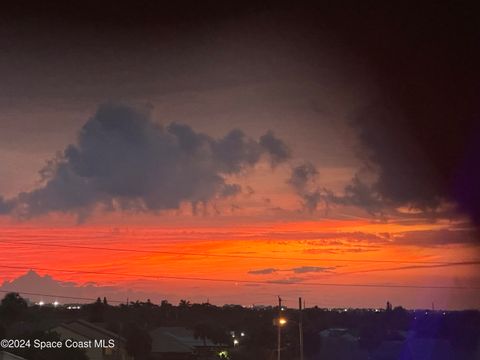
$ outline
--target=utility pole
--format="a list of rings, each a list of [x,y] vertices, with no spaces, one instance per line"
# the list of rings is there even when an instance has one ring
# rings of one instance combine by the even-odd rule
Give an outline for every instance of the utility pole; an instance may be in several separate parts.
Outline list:
[[[280,320],[282,316],[281,312],[282,310],[282,300],[280,296],[278,296],[279,308],[279,312],[277,322],[277,360],[281,360],[281,327]]]
[[[300,352],[300,360],[304,360],[303,338],[303,326],[302,322],[303,318],[302,303],[302,299],[303,298],[299,297],[299,332]]]

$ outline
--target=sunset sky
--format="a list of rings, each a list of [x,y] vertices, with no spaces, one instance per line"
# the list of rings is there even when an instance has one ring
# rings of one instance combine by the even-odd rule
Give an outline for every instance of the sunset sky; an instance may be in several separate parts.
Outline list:
[[[43,294],[47,301],[58,297],[89,298],[106,295],[114,301],[142,299],[243,304],[273,304],[280,294],[291,307],[301,295],[309,306],[336,307],[383,307],[387,301],[410,308],[480,308],[479,169],[478,93],[480,80],[473,71],[479,55],[470,54],[479,33],[466,12],[442,7],[408,9],[405,5],[396,9],[342,6],[242,5],[173,5],[166,7],[148,1],[129,7],[107,1],[98,6],[89,1],[72,9],[58,4],[28,11],[15,7],[3,11],[0,34],[4,50],[0,58],[0,235],[0,289]]]

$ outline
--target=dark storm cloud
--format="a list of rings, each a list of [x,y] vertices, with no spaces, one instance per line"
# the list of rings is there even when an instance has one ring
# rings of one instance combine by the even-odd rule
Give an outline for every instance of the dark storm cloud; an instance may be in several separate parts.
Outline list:
[[[447,2],[429,2],[412,7],[406,2],[390,2],[371,4],[363,2],[339,2],[332,6],[306,6],[303,11],[291,12],[299,16],[296,27],[314,17],[332,41],[337,41],[344,51],[340,60],[358,71],[363,71],[358,66],[364,66],[366,76],[373,85],[371,95],[372,101],[351,114],[351,125],[358,139],[357,153],[365,165],[340,197],[331,197],[330,201],[364,207],[371,213],[381,213],[404,205],[430,213],[441,210],[441,205],[446,202],[455,203],[460,210],[470,215],[476,223],[480,224],[480,128],[478,124],[480,113],[480,74],[479,15],[472,3],[455,6]],[[366,168],[377,176],[373,181],[366,181],[360,175]],[[318,199],[313,192],[313,198],[304,201],[314,207]],[[319,56],[322,47],[319,43],[311,56]],[[319,26],[312,29],[312,34],[321,34]]]
[[[224,176],[235,174],[258,163],[263,154],[279,161],[278,152],[248,137],[241,130],[233,130],[221,138],[215,139],[205,134],[196,132],[188,126],[175,123],[163,127],[151,121],[148,110],[142,111],[127,106],[107,104],[101,106],[93,117],[84,125],[79,134],[77,143],[68,146],[62,155],[47,165],[41,172],[44,182],[43,187],[18,195],[16,211],[24,216],[34,216],[54,211],[75,213],[82,217],[87,216],[93,208],[100,204],[109,209],[161,210],[178,208],[183,201],[194,205],[207,202],[216,197],[232,196],[241,191],[240,185],[227,183]],[[286,146],[270,132],[266,134],[275,144]]]
[[[302,199],[304,209],[310,212],[316,211],[319,202],[322,198],[322,197],[316,183],[318,172],[313,164],[307,162],[297,166],[292,169],[291,175],[287,182],[293,187],[295,191]]]
[[[409,206],[428,212],[436,211],[444,201],[453,201],[476,219],[477,213],[475,202],[478,197],[477,186],[473,184],[479,179],[478,169],[480,154],[478,143],[479,139],[474,139],[478,132],[466,125],[464,121],[453,117],[440,122],[432,117],[419,118],[420,114],[398,115],[395,111],[386,109],[381,104],[368,109],[354,120],[353,127],[357,132],[366,166],[374,170],[378,177],[372,185],[365,185],[356,176],[346,190],[345,201],[362,206],[373,212],[379,211],[382,206]]]
[[[379,90],[378,100],[355,116],[352,123],[358,137],[361,155],[367,167],[374,170],[378,177],[371,190],[373,198],[377,198],[389,206],[409,206],[426,211],[435,211],[445,200],[456,203],[459,209],[469,214],[476,223],[480,224],[480,130],[478,124],[480,109],[478,98],[480,91],[480,73],[477,68],[480,60],[479,42],[480,31],[478,13],[468,3],[459,6],[438,2],[416,6],[383,4],[368,10],[359,5],[345,10],[334,29],[339,36],[350,44],[350,51],[367,66]],[[350,191],[363,192],[361,183],[352,183]]]

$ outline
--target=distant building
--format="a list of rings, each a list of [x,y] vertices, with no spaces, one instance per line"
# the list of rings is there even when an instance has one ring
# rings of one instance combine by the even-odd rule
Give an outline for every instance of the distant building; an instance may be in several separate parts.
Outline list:
[[[24,358],[7,352],[1,351],[0,351],[0,360],[27,360]]]
[[[128,355],[125,347],[126,341],[123,337],[89,322],[82,320],[77,320],[70,323],[59,325],[51,330],[59,334],[62,339],[72,339],[78,341],[85,341],[90,340],[93,342],[96,340],[104,340],[108,346],[108,340],[114,340],[115,345],[113,348],[107,347],[91,347],[85,350],[89,360],[132,360],[132,358]]]
[[[205,359],[214,359],[215,354],[225,351],[225,346],[221,346],[214,344],[210,339],[205,339],[205,343],[202,339],[195,339],[193,331],[182,327],[160,327],[153,330],[149,333],[152,340],[152,345],[151,358],[157,360],[182,360]]]

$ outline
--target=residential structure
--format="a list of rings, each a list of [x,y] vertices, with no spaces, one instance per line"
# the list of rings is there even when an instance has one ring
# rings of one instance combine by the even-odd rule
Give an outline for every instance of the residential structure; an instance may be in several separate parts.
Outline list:
[[[90,360],[134,360],[127,353],[125,346],[126,340],[121,336],[94,324],[83,320],[77,320],[70,323],[59,325],[51,330],[58,333],[63,340],[72,339],[76,341],[92,341],[92,346],[85,349],[87,355]],[[110,348],[109,341],[113,340],[114,346]],[[96,340],[98,345],[98,343],[103,342],[100,346],[94,346]]]
[[[0,351],[0,360],[26,360],[25,358],[12,354],[8,352],[2,351]]]
[[[208,339],[196,339],[192,330],[181,327],[159,327],[149,333],[152,339],[152,345],[151,358],[157,360],[182,360],[205,359],[219,359],[215,356],[225,350],[225,346],[218,346]]]
[[[320,332],[320,342],[321,342],[319,358],[329,360],[365,360],[369,359],[367,351],[360,348],[358,339],[350,333],[348,329],[340,328],[332,328],[330,329],[326,329]]]

